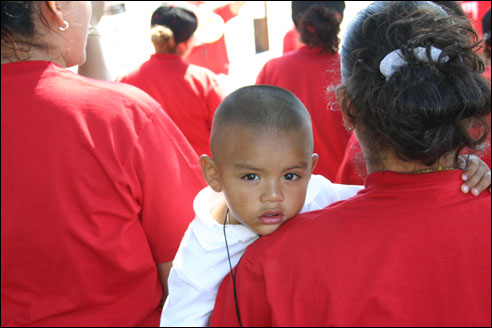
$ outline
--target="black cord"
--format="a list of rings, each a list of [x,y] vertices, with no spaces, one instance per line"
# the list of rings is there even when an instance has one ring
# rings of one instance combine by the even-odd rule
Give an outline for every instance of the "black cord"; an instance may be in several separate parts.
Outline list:
[[[223,228],[224,236],[226,247],[228,258],[230,269],[230,273],[232,278],[233,284],[234,299],[235,303],[237,317],[239,324],[240,328],[242,326],[239,309],[237,298],[236,284],[236,280],[237,266],[236,267],[236,272],[233,272],[228,245],[227,241],[226,232],[226,224],[228,217],[229,213],[229,209],[227,207],[226,214],[224,220]]]

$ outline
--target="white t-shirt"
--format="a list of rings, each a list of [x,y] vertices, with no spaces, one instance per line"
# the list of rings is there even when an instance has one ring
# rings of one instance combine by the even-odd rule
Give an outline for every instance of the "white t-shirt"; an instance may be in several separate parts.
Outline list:
[[[224,201],[224,194],[215,192],[208,186],[197,194],[193,205],[196,216],[189,226],[182,240],[171,269],[168,281],[169,294],[162,312],[160,325],[172,327],[182,326],[187,327],[201,327],[208,326],[211,314],[213,310],[218,289],[224,277],[231,272],[224,237],[224,226],[215,221],[211,215],[211,211]],[[308,186],[305,204],[300,212],[306,212],[321,209],[334,202],[347,199],[355,195],[363,187],[346,185],[334,184],[320,175],[312,175]],[[237,265],[247,246],[255,241],[259,236],[247,227],[243,225],[225,225],[230,259],[232,267]]]

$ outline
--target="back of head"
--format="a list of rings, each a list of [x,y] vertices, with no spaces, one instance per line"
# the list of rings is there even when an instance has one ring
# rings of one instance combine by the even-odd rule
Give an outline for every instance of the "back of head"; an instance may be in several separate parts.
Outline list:
[[[292,18],[300,35],[301,41],[311,48],[315,47],[319,47],[324,51],[328,51],[335,54],[338,50],[339,41],[338,36],[345,6],[344,1],[292,1]]]
[[[158,46],[165,49],[170,50],[176,45],[189,39],[193,34],[197,28],[197,16],[190,10],[180,7],[164,4],[155,10],[151,19],[151,35],[152,41],[156,47]]]
[[[241,88],[233,92],[224,99],[215,112],[212,127],[210,144],[212,155],[216,157],[219,144],[226,140],[221,140],[222,134],[226,129],[245,128],[256,134],[276,134],[280,132],[293,132],[301,130],[308,133],[312,146],[312,133],[311,120],[308,111],[300,100],[291,92],[282,88],[265,85],[255,85]]]
[[[432,165],[444,156],[452,154],[456,157],[462,149],[474,149],[485,140],[489,129],[483,117],[490,113],[490,85],[480,74],[485,66],[475,51],[479,44],[477,35],[466,18],[446,13],[443,9],[431,2],[420,1],[382,2],[374,3],[360,12],[348,28],[341,50],[342,86],[338,89],[344,112],[351,117],[361,137],[372,150],[379,149],[394,152],[399,159]],[[383,75],[379,64],[390,55],[402,64],[393,67],[394,61],[390,63],[395,72],[388,76]],[[422,50],[425,61],[417,56],[415,50]]]

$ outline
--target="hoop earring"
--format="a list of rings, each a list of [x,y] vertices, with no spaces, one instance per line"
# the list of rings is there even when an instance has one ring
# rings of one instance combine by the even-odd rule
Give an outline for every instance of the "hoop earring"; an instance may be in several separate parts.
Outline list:
[[[69,24],[68,22],[64,20],[64,22],[63,20],[64,25],[62,28],[61,26],[59,27],[60,31],[64,31],[68,29],[69,28]]]

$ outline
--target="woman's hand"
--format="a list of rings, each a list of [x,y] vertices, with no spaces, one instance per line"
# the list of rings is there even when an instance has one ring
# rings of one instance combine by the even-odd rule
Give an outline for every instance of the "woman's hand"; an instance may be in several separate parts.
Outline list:
[[[481,160],[478,156],[474,155],[466,156],[459,156],[459,162],[460,168],[464,170],[462,178],[465,182],[461,186],[461,191],[464,193],[468,193],[470,190],[473,195],[477,196],[488,187],[491,193],[491,172],[489,168],[486,163]]]

